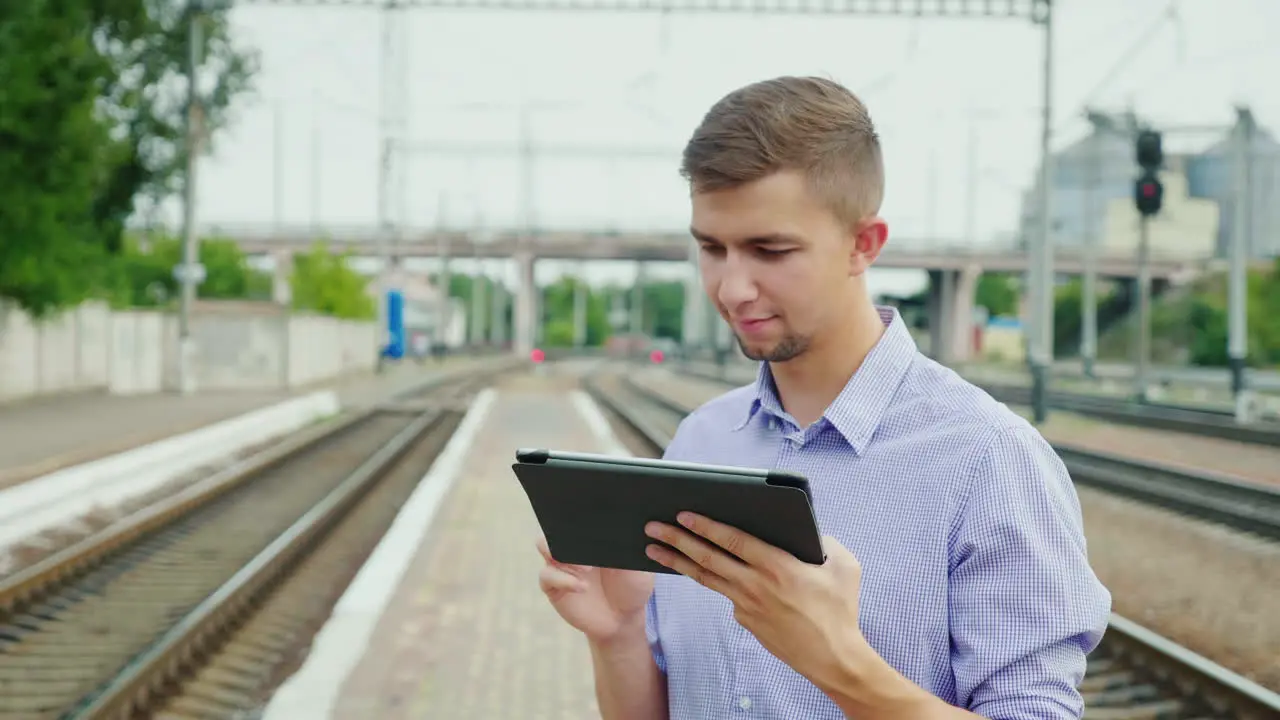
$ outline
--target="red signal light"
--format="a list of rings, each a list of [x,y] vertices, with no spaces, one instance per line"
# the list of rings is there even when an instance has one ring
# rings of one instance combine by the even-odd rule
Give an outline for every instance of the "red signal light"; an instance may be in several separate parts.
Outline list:
[[[541,364],[545,359],[545,353],[540,349],[533,349],[530,354],[530,358],[534,364]]]
[[[1148,183],[1144,183],[1142,186],[1141,191],[1144,197],[1154,197],[1156,193],[1156,189],[1154,184]]]

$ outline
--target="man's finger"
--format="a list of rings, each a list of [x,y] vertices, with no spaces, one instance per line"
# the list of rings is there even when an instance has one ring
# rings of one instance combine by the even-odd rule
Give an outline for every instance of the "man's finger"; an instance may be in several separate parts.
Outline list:
[[[678,552],[656,545],[649,545],[647,552],[650,558],[659,563],[681,574],[691,578],[696,582],[736,602],[734,587],[722,577]]]
[[[580,592],[586,589],[586,583],[583,579],[555,567],[549,565],[542,567],[539,573],[539,585],[544,593],[561,592]]]
[[[587,566],[562,563],[554,559],[544,538],[540,537],[535,544],[540,554],[548,565],[570,573],[581,575],[589,572],[593,569]]]
[[[785,553],[779,549],[741,530],[698,514],[686,511],[680,513],[677,517],[678,522],[687,529],[711,542],[750,565],[761,565],[779,560]]]
[[[662,523],[653,522],[646,527],[646,532],[651,536],[666,543],[697,565],[716,575],[739,585],[751,571],[747,565],[714,545],[685,530]]]

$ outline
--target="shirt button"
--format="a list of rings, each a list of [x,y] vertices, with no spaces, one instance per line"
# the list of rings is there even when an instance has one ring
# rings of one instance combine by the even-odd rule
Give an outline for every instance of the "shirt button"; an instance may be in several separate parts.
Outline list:
[[[749,697],[745,696],[742,696],[739,701],[739,707],[744,710],[750,710],[752,703]]]

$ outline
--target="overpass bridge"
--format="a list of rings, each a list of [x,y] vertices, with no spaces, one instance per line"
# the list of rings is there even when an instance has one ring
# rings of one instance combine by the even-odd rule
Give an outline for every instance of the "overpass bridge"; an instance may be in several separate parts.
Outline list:
[[[328,226],[318,229],[296,226],[210,224],[202,228],[201,237],[231,239],[248,254],[274,257],[277,288],[286,288],[293,255],[310,249],[318,241],[333,251],[360,257],[429,258],[445,255],[452,258],[511,259],[517,263],[519,281],[515,290],[513,341],[518,352],[527,352],[534,343],[538,300],[532,271],[537,260],[664,262],[690,262],[694,245],[687,232],[535,230],[531,232],[401,229],[382,242],[376,226]],[[923,270],[929,275],[929,308],[933,354],[945,362],[963,362],[970,355],[976,285],[983,272],[1023,273],[1029,268],[1029,254],[1016,249],[984,247],[958,242],[890,237],[875,267]],[[685,342],[692,345],[729,343],[728,330],[698,287],[691,282],[686,292]],[[1148,267],[1153,281],[1180,283],[1203,272],[1211,260],[1164,257],[1154,251]],[[1131,278],[1138,274],[1137,258],[1130,253],[1100,252],[1094,264],[1100,277]],[[1058,275],[1083,275],[1086,259],[1077,247],[1057,249],[1053,268]],[[474,307],[472,317],[482,317]]]
[[[687,232],[536,230],[529,233],[510,231],[479,233],[466,230],[438,230],[404,229],[386,243],[386,254],[396,258],[432,258],[444,253],[452,257],[485,258],[518,258],[523,255],[549,260],[602,260],[648,262],[688,262],[692,240]],[[204,228],[201,236],[231,239],[249,255],[280,255],[306,251],[319,240],[336,252],[349,252],[356,256],[377,256],[382,251],[376,226],[327,226],[317,231],[306,227],[286,226],[211,224]],[[975,246],[956,241],[891,237],[876,263],[876,267],[936,271],[963,271],[974,267],[979,271],[1025,273],[1029,263],[1028,253],[1015,249]],[[1154,251],[1149,265],[1152,279],[1174,281],[1200,273],[1206,260],[1162,257]],[[1138,266],[1134,255],[1113,253],[1100,253],[1095,264],[1100,277],[1136,278]],[[1085,257],[1076,249],[1059,248],[1055,253],[1055,272],[1067,275],[1084,274]]]

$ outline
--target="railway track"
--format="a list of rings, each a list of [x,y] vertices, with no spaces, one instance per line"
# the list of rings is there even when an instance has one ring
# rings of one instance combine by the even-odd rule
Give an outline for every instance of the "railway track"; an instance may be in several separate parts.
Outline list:
[[[1101,645],[1090,657],[1081,689],[1086,705],[1085,720],[1273,720],[1280,717],[1280,695],[1275,693],[1119,615],[1113,614]],[[674,434],[679,423],[692,408],[640,384],[628,376],[598,374],[584,380],[585,389],[633,436],[642,437],[646,453],[657,457]]]
[[[460,420],[465,401],[498,369],[491,368],[474,373],[449,375],[418,397],[403,397],[308,430],[133,515],[67,549],[0,580],[0,720],[61,720],[73,718],[243,718],[264,702],[271,689],[299,662],[309,639]]]
[[[1234,415],[1226,411],[1161,403],[1141,403],[1128,399],[1078,393],[1050,392],[1047,398],[1050,407],[1115,423],[1225,439],[1254,444],[1280,447],[1280,422],[1266,419],[1244,425],[1236,421]],[[981,387],[997,400],[1010,405],[1027,407],[1032,404],[1031,389],[1025,386],[978,383]],[[708,368],[686,363],[680,368],[680,372],[697,377],[718,382],[727,382],[723,376]]]
[[[1047,399],[1050,407],[1094,417],[1111,422],[1220,438],[1255,444],[1280,447],[1280,422],[1265,420],[1244,424],[1237,422],[1233,414],[1224,411],[1159,403],[1141,403],[1126,399],[1076,393],[1050,392]],[[1028,406],[1032,404],[1031,389],[1021,386],[989,384],[979,385],[998,401],[1011,405]]]
[[[1221,524],[1272,540],[1280,540],[1280,486],[1248,481],[1222,475],[1131,459],[1055,441],[1052,446],[1067,467],[1075,482]],[[689,375],[725,384],[725,379],[693,371]]]

